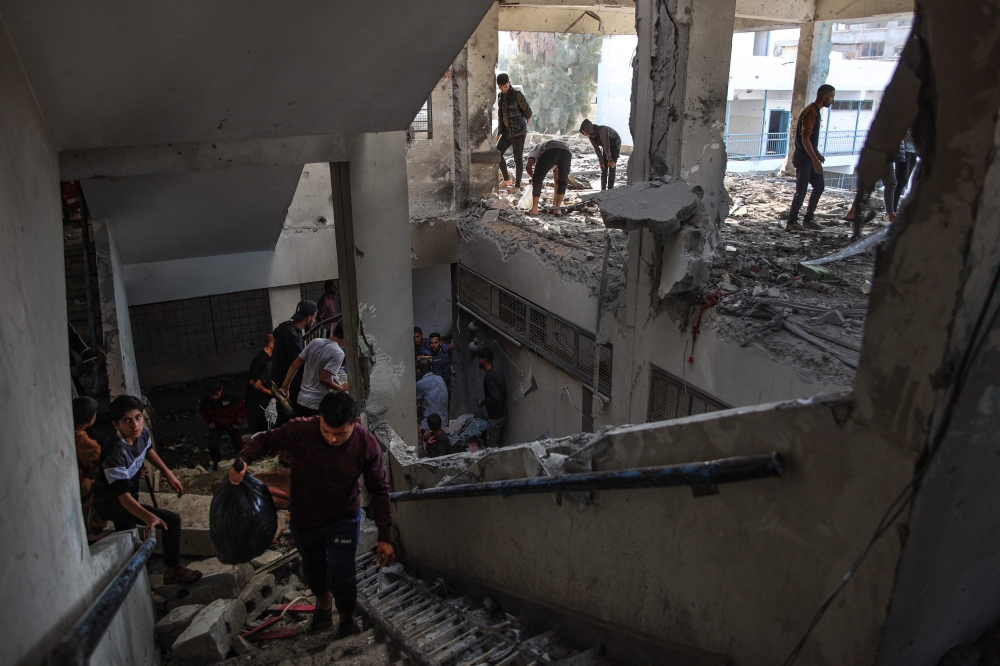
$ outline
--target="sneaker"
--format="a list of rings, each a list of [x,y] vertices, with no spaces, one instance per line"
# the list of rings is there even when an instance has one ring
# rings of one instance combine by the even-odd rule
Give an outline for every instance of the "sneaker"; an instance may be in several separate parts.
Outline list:
[[[314,632],[322,631],[333,626],[332,615],[332,608],[324,610],[319,607],[318,602],[315,611],[314,609],[310,630]]]
[[[803,227],[797,223],[790,222],[786,224],[785,231],[787,232],[802,231]]]
[[[824,228],[823,226],[811,219],[809,220],[804,220],[802,225],[805,229],[814,230],[823,230]]]
[[[349,622],[341,622],[338,631],[339,638],[345,638],[360,633],[361,630],[357,622],[353,617]]]

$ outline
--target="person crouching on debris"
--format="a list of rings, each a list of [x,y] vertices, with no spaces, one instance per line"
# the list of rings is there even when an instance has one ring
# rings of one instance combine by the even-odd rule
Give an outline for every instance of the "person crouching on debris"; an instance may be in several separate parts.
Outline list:
[[[439,414],[433,413],[426,418],[427,425],[427,429],[422,431],[421,440],[421,445],[424,453],[424,457],[440,457],[451,453],[451,444],[450,437],[442,430],[442,420]]]
[[[599,161],[601,169],[601,190],[614,188],[616,172],[616,163],[620,155],[621,139],[618,133],[611,127],[602,125],[595,125],[588,119],[584,119],[581,125],[580,133],[589,138]]]
[[[279,428],[257,435],[245,445],[238,455],[248,465],[267,452],[287,451],[292,454],[291,489],[292,536],[301,556],[307,581],[317,600],[311,627],[315,632],[332,626],[332,608],[335,601],[339,616],[339,635],[343,637],[358,633],[360,629],[353,617],[357,601],[357,585],[355,565],[360,516],[360,476],[364,476],[378,530],[377,566],[386,566],[394,562],[395,556],[391,541],[391,515],[390,490],[383,465],[381,448],[373,434],[359,424],[357,402],[347,393],[337,391],[327,394],[320,403],[318,416],[294,419]],[[230,482],[238,486],[247,469],[237,472],[234,466],[229,473]]]
[[[212,462],[212,469],[218,472],[218,464],[221,459],[221,439],[223,431],[229,434],[230,443],[234,451],[239,450],[242,444],[240,425],[245,415],[245,406],[241,400],[225,393],[223,386],[214,385],[207,396],[203,397],[200,405],[199,412],[208,425],[208,447]]]
[[[561,216],[561,206],[567,187],[572,159],[572,153],[567,144],[562,141],[553,139],[538,144],[530,151],[526,164],[526,168],[532,183],[532,205],[529,215],[538,215],[538,203],[545,178],[548,172],[554,169],[555,191],[553,207],[553,214]]]
[[[161,528],[164,564],[163,583],[193,583],[202,577],[201,572],[188,569],[179,563],[182,526],[181,517],[176,512],[138,503],[139,482],[144,463],[147,459],[161,472],[166,483],[182,497],[184,490],[183,486],[152,448],[152,440],[144,421],[141,401],[134,396],[124,395],[115,399],[110,406],[110,415],[116,434],[103,446],[100,461],[100,471],[94,484],[95,508],[101,517],[114,523],[116,531],[128,530],[145,523],[145,537],[149,538],[157,527]]]

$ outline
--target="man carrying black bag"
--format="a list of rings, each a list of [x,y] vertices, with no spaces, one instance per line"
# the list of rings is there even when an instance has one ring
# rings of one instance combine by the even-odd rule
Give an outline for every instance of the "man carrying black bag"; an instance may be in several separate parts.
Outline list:
[[[360,478],[363,474],[371,500],[379,541],[376,552],[378,567],[394,563],[395,556],[391,543],[391,515],[390,490],[383,466],[381,449],[374,435],[359,424],[356,401],[346,392],[334,392],[325,396],[319,406],[319,416],[295,419],[281,427],[259,435],[248,442],[237,456],[247,463],[255,461],[265,452],[289,451],[292,455],[291,490],[292,535],[302,559],[307,582],[317,599],[311,630],[318,631],[332,626],[332,606],[335,601],[339,616],[339,636],[344,637],[361,631],[353,617],[357,599],[357,588],[355,564],[360,512]],[[234,486],[240,483],[247,468],[237,472],[235,464],[228,475]]]

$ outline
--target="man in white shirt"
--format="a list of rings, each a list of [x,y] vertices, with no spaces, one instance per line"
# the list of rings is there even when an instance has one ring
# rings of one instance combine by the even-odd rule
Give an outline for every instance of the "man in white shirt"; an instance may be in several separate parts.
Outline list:
[[[319,412],[319,405],[323,398],[332,391],[347,391],[349,387],[344,367],[345,355],[342,346],[344,342],[343,322],[338,322],[328,339],[317,338],[309,343],[292,363],[284,380],[281,390],[287,395],[287,390],[299,367],[304,365],[301,388],[297,398],[296,409],[299,417],[316,416]]]

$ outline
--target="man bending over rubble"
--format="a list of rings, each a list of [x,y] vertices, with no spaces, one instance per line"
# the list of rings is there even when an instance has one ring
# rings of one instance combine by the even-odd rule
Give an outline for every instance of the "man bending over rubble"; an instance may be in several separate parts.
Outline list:
[[[800,230],[804,227],[808,229],[818,230],[823,228],[813,218],[820,198],[825,188],[825,183],[822,165],[825,160],[824,156],[817,151],[821,127],[821,110],[831,106],[835,98],[835,90],[833,86],[826,84],[819,87],[815,101],[804,108],[799,117],[794,134],[795,144],[792,162],[796,170],[796,189],[789,213],[786,231]],[[798,216],[809,186],[812,190],[802,224],[799,225]]]
[[[567,188],[572,158],[572,153],[567,144],[559,140],[554,139],[537,144],[530,152],[526,164],[526,169],[532,183],[532,205],[529,215],[538,215],[538,203],[546,175],[550,170],[554,170],[555,191],[553,207],[553,214],[561,216],[561,205]]]
[[[612,127],[601,125],[595,125],[588,119],[584,119],[581,124],[580,133],[589,138],[596,154],[601,168],[601,190],[613,189],[615,184],[616,170],[616,163],[620,156],[621,140],[619,135]]]
[[[291,489],[292,536],[301,555],[307,581],[317,600],[311,627],[315,632],[332,626],[332,608],[335,601],[339,616],[339,636],[344,637],[361,631],[353,617],[357,599],[357,586],[355,565],[360,516],[360,478],[363,474],[370,497],[378,530],[377,563],[381,568],[396,560],[391,543],[391,508],[388,484],[383,466],[381,449],[374,435],[359,424],[357,404],[349,394],[337,391],[326,395],[320,403],[318,416],[293,419],[282,427],[260,434],[248,442],[237,456],[249,465],[265,453],[286,450],[292,454]],[[234,465],[229,474],[230,483],[239,485],[247,469],[237,472]]]

